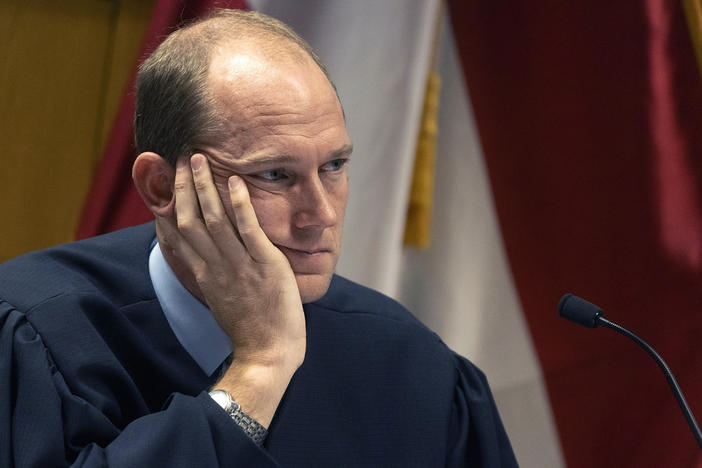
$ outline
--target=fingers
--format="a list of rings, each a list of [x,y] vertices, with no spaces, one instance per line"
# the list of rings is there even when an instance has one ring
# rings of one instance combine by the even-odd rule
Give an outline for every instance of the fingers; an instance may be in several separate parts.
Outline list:
[[[176,164],[176,173],[174,185],[176,219],[178,229],[189,244],[203,259],[211,255],[218,250],[207,231],[201,216],[200,208],[191,170],[187,161],[185,158],[179,158]]]
[[[248,252],[255,261],[263,263],[272,260],[274,255],[277,250],[268,238],[261,228],[250,200],[249,194],[244,182],[239,176],[231,176],[228,180],[228,185],[231,203],[235,217],[236,226],[239,234]]]
[[[184,157],[179,159],[176,166],[175,190],[175,207],[178,229],[193,252],[200,256],[205,262],[216,264],[222,255],[238,263],[247,253],[254,260],[261,263],[273,260],[277,250],[269,240],[258,223],[246,186],[240,177],[232,176],[229,180],[229,191],[236,227],[231,222],[225,211],[219,194],[214,184],[209,165],[203,154],[196,154],[191,157],[189,165]]]
[[[245,253],[243,245],[237,237],[235,230],[226,214],[214,183],[210,169],[205,157],[199,153],[191,157],[189,165],[185,159],[178,160],[176,169],[175,192],[175,205],[178,228],[183,236],[202,259],[212,266],[218,265],[218,260],[224,255],[237,262]]]
[[[220,196],[214,184],[213,179],[209,165],[205,157],[201,154],[196,154],[191,157],[191,166],[193,179],[193,183],[199,204],[201,215],[204,220],[207,230],[215,242],[215,244],[220,246],[220,250],[228,251],[229,248],[241,248],[241,244],[235,234],[235,229],[232,224],[223,207]]]

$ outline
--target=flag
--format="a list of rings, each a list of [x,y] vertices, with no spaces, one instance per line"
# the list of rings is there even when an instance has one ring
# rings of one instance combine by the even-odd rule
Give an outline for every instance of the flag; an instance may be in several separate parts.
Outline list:
[[[693,157],[702,151],[702,89],[681,3],[667,0],[616,3],[450,2],[452,18],[490,180],[507,256],[519,299],[538,356],[567,466],[576,467],[698,466],[700,452],[657,365],[635,345],[608,330],[587,330],[556,318],[556,304],[562,293],[573,292],[603,307],[608,318],[638,332],[661,353],[675,373],[693,410],[702,411],[702,358],[699,345],[702,328],[699,252],[700,163]]]

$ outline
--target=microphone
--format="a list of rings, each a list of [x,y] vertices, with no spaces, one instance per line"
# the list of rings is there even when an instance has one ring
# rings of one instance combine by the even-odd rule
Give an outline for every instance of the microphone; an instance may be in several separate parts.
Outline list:
[[[558,315],[581,325],[591,328],[602,326],[612,329],[632,340],[644,349],[656,362],[663,372],[669,385],[700,448],[702,449],[702,433],[699,428],[692,412],[675,378],[666,363],[654,349],[634,333],[621,326],[606,319],[601,308],[583,299],[571,294],[565,294],[560,300],[558,306]]]

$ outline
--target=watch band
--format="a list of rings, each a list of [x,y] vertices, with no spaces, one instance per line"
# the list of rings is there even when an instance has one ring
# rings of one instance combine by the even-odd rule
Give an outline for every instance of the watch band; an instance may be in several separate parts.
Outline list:
[[[268,433],[267,429],[247,414],[241,410],[240,405],[234,401],[229,393],[224,390],[218,389],[209,392],[210,397],[221,407],[225,410],[230,417],[235,421],[249,438],[259,446],[263,445]]]

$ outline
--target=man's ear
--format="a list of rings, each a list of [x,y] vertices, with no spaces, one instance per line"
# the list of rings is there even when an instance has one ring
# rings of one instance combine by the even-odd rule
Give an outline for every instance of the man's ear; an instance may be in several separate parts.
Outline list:
[[[166,160],[157,154],[152,152],[144,152],[137,157],[133,165],[132,172],[132,177],[137,190],[149,210],[157,216],[162,217],[171,217],[174,213],[174,206],[175,202],[174,195],[173,186],[175,175],[175,168],[169,164]]]

